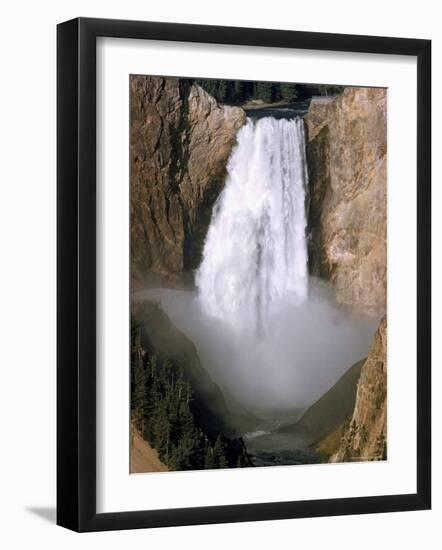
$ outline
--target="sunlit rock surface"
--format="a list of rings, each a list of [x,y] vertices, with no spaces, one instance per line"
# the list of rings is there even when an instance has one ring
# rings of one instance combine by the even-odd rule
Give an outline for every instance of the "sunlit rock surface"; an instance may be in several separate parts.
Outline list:
[[[387,458],[387,435],[386,431],[387,411],[387,371],[386,356],[387,334],[387,323],[384,317],[375,335],[373,344],[369,354],[362,368],[357,388],[356,401],[352,417],[345,427],[338,450],[331,458],[330,462],[338,462],[356,460],[379,460]]]
[[[387,90],[378,88],[347,88],[335,99],[323,98],[313,99],[305,119],[307,130],[307,155],[309,171],[310,194],[309,213],[309,260],[311,273],[329,280],[333,283],[338,301],[355,307],[366,315],[382,315],[386,310],[386,250],[387,104]]]
[[[202,246],[210,220],[212,207],[224,184],[226,172],[226,165],[239,128],[244,124],[246,117],[243,110],[236,107],[222,106],[198,86],[191,86],[187,81],[179,79],[143,76],[132,76],[130,80],[131,106],[130,132],[131,244],[131,281],[134,288],[158,284],[174,285],[184,283],[183,273],[197,268],[200,262]]]

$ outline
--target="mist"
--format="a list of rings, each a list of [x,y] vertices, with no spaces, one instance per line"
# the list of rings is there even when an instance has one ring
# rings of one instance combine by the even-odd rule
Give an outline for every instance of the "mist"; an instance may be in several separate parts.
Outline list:
[[[252,412],[268,409],[283,408],[306,408],[320,397],[357,361],[367,356],[379,320],[358,317],[350,309],[337,305],[330,286],[310,277],[308,300],[299,304],[285,299],[267,321],[266,330],[242,330],[205,313],[196,292],[166,289],[155,289],[134,293],[134,301],[152,300],[158,303],[180,331],[184,333],[196,346],[201,362],[215,383],[219,385],[226,398],[237,402]]]
[[[304,121],[298,118],[287,120],[267,117],[254,121],[249,119],[238,133],[237,142],[228,161],[226,183],[215,205],[204,245],[201,264],[195,273],[195,292],[163,289],[136,294],[135,299],[149,298],[157,300],[176,326],[195,344],[204,367],[229,399],[252,411],[281,408],[298,409],[307,407],[324,394],[348,368],[367,355],[378,320],[359,319],[352,311],[337,304],[331,287],[309,276],[306,232],[307,168],[305,153]]]

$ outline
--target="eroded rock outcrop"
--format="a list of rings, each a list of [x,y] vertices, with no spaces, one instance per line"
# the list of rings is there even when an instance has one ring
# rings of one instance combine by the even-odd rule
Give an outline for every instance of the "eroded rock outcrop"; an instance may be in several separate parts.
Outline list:
[[[242,109],[220,105],[202,89],[182,79],[141,76],[132,76],[130,80],[131,106],[130,136],[131,184],[131,274],[133,289],[154,284],[179,284],[184,282],[185,274],[199,265],[202,247],[211,215],[212,207],[224,184],[228,157],[235,142],[238,129],[244,124],[246,116]]]
[[[321,98],[313,99],[305,119],[307,130],[307,155],[309,171],[310,200],[309,211],[309,259],[311,273],[332,281],[338,302],[353,306],[366,315],[383,315],[386,307],[386,163],[387,141],[386,120],[387,90],[378,88],[347,88],[335,99]]]
[[[357,388],[355,407],[351,418],[344,428],[342,437],[337,452],[331,457],[330,462],[338,462],[356,460],[377,460],[386,459],[387,455],[386,430],[387,404],[387,368],[386,359],[387,323],[385,318],[383,318],[375,335],[373,344],[368,356],[362,368]]]

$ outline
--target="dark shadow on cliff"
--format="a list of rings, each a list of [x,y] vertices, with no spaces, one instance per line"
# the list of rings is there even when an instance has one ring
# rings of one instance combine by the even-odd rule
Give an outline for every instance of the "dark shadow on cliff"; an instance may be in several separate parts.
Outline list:
[[[308,203],[306,208],[308,216],[308,245],[309,267],[310,274],[329,280],[331,275],[328,267],[324,260],[324,250],[325,246],[324,229],[321,220],[323,205],[326,198],[327,192],[331,185],[330,178],[329,163],[330,134],[328,126],[324,126],[312,140],[308,136],[306,150],[309,184],[309,188]]]
[[[161,360],[168,360],[182,368],[191,383],[194,396],[192,403],[192,411],[198,423],[206,433],[216,437],[217,433],[222,433],[229,437],[234,437],[256,423],[257,419],[251,414],[232,410],[232,403],[227,403],[221,390],[203,366],[199,357],[195,344],[178,329],[157,303],[147,301],[132,305],[132,314],[142,328],[141,333],[142,344],[150,355],[155,355]]]
[[[338,428],[346,419],[352,415],[356,399],[356,395],[357,385],[362,367],[366,359],[362,359],[356,363],[346,371],[332,387],[327,391],[306,411],[298,422],[281,427],[280,431],[288,433],[293,432],[304,432],[317,441],[322,439],[329,434]]]

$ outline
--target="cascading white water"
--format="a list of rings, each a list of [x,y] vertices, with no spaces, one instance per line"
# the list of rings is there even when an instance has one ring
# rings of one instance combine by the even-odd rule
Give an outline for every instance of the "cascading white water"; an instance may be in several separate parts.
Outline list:
[[[222,321],[236,329],[261,332],[267,328],[267,322],[280,307],[288,303],[299,304],[306,300],[308,288],[305,203],[307,179],[303,120],[298,118],[293,120],[262,118],[255,122],[249,119],[239,132],[237,144],[233,150],[227,166],[228,174],[225,187],[215,206],[203,251],[203,260],[196,274],[196,284],[200,302],[205,313]]]
[[[226,185],[214,208],[204,247],[202,262],[196,274],[197,293],[180,290],[162,289],[142,291],[138,298],[158,301],[176,326],[194,343],[204,367],[226,396],[252,411],[279,408],[307,407],[327,391],[350,366],[368,354],[377,320],[360,319],[336,304],[333,289],[325,283],[308,277],[305,208],[307,181],[303,121],[264,118],[254,122],[249,119],[238,134],[238,142],[230,155]]]

